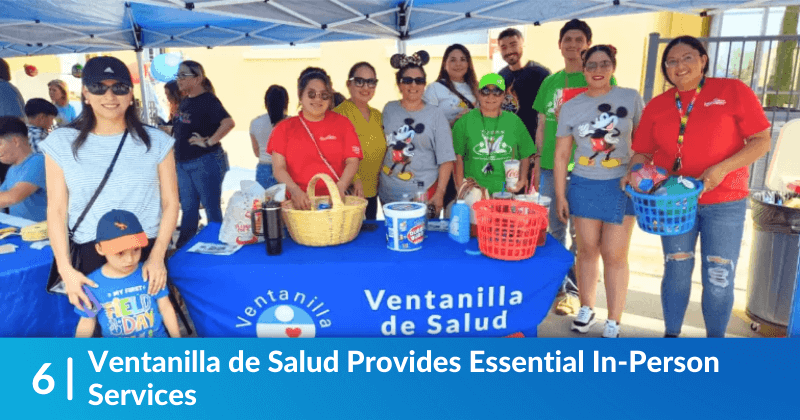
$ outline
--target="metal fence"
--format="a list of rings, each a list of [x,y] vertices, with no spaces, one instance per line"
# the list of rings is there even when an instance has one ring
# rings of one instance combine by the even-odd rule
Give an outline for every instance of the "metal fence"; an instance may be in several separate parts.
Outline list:
[[[750,188],[754,190],[767,189],[764,184],[769,162],[782,126],[787,122],[800,117],[800,60],[799,35],[781,35],[776,36],[719,37],[697,38],[705,44],[709,56],[709,76],[739,79],[751,87],[760,100],[767,116],[771,122],[772,147],[768,154],[753,164],[750,169]],[[673,38],[661,38],[658,33],[652,33],[649,37],[644,93],[644,98],[647,103],[652,98],[656,89],[656,73],[660,71],[660,52]],[[665,91],[670,87],[664,80],[658,87],[658,93]]]

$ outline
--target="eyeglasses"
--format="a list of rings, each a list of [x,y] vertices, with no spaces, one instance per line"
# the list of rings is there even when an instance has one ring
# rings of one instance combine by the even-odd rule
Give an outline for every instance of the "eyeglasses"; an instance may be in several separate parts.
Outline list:
[[[192,73],[180,73],[176,75],[178,79],[184,79],[196,77],[198,76]]]
[[[353,77],[348,80],[351,81],[357,87],[364,87],[365,83],[368,87],[372,88],[376,87],[378,82],[378,79],[374,78],[364,79],[366,78],[358,77]]]
[[[318,95],[323,101],[325,101],[330,100],[332,96],[330,93],[324,92],[317,93],[317,92],[313,90],[309,90],[307,93],[307,97],[310,99],[316,99]]]
[[[110,86],[100,83],[92,83],[85,86],[92,95],[104,95],[110,88],[114,95],[121,96],[128,95],[131,91],[132,87],[126,84],[120,83],[116,83]]]
[[[480,89],[479,93],[484,96],[494,95],[495,96],[499,97],[504,95],[505,93],[504,91],[498,88],[490,87],[485,87],[481,89]]]
[[[425,85],[426,83],[426,78],[424,77],[419,77],[415,78],[409,77],[403,77],[399,79],[401,84],[409,85],[413,83],[417,84],[418,85]]]
[[[671,59],[666,61],[665,66],[668,68],[672,68],[676,67],[681,63],[688,65],[694,64],[698,59],[700,55],[694,54],[685,54],[682,58],[678,59]]]
[[[594,72],[595,71],[599,68],[603,70],[607,70],[613,66],[612,62],[608,60],[604,60],[604,61],[597,63],[599,62],[589,62],[585,64],[585,69],[590,72]]]

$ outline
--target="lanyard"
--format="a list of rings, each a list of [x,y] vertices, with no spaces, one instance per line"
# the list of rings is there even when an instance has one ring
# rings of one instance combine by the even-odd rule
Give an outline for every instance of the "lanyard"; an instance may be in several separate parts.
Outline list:
[[[701,91],[705,81],[705,77],[703,77],[700,82],[684,114],[682,107],[682,102],[680,98],[680,93],[676,88],[675,98],[676,106],[680,116],[680,128],[677,143],[678,150],[673,168],[673,172],[678,172],[682,167],[682,146],[684,142],[684,136],[687,123],[694,106],[695,102]]]
[[[502,110],[499,116],[498,114],[497,120],[495,123],[493,130],[488,130],[487,127],[485,118],[481,112],[483,131],[491,134],[490,138],[485,139],[488,147],[487,163],[482,170],[484,174],[488,174],[493,172],[495,168],[491,162],[491,158],[494,147],[498,140],[495,135],[499,126],[500,120],[502,116]],[[488,140],[491,139],[491,142]]]

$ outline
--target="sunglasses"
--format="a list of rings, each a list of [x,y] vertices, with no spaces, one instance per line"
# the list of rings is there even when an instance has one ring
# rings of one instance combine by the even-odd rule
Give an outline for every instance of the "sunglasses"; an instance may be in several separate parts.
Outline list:
[[[378,80],[379,79],[374,78],[364,79],[366,78],[358,77],[354,77],[349,79],[356,87],[362,87],[366,84],[368,87],[373,88],[377,86]]]
[[[184,79],[196,77],[198,75],[196,75],[192,73],[180,73],[175,76],[179,79]]]
[[[425,85],[426,83],[426,78],[424,77],[419,77],[415,78],[409,77],[403,77],[399,79],[401,84],[409,85],[413,83],[415,83],[418,85]]]
[[[586,63],[585,68],[587,71],[592,72],[596,71],[599,68],[603,70],[607,70],[613,66],[612,62],[608,60],[604,60],[604,61],[597,63],[599,62],[590,62]]]
[[[128,95],[131,91],[132,87],[126,84],[120,83],[116,83],[110,86],[100,83],[92,83],[85,86],[92,95],[104,95],[110,88],[114,95],[121,96]]]
[[[499,97],[504,95],[505,93],[504,91],[498,88],[495,88],[485,87],[479,90],[480,94],[484,96],[493,95]]]
[[[324,92],[320,92],[319,94],[315,91],[310,89],[307,93],[307,97],[310,99],[316,99],[318,95],[323,101],[325,101],[330,100],[332,96],[330,93]]]

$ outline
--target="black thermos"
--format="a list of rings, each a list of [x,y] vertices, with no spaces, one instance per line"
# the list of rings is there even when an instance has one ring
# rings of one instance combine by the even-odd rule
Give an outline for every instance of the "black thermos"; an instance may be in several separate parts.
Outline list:
[[[266,251],[268,255],[280,255],[282,252],[282,229],[281,208],[280,203],[274,201],[270,201],[264,205],[263,221],[265,242],[266,246]]]

